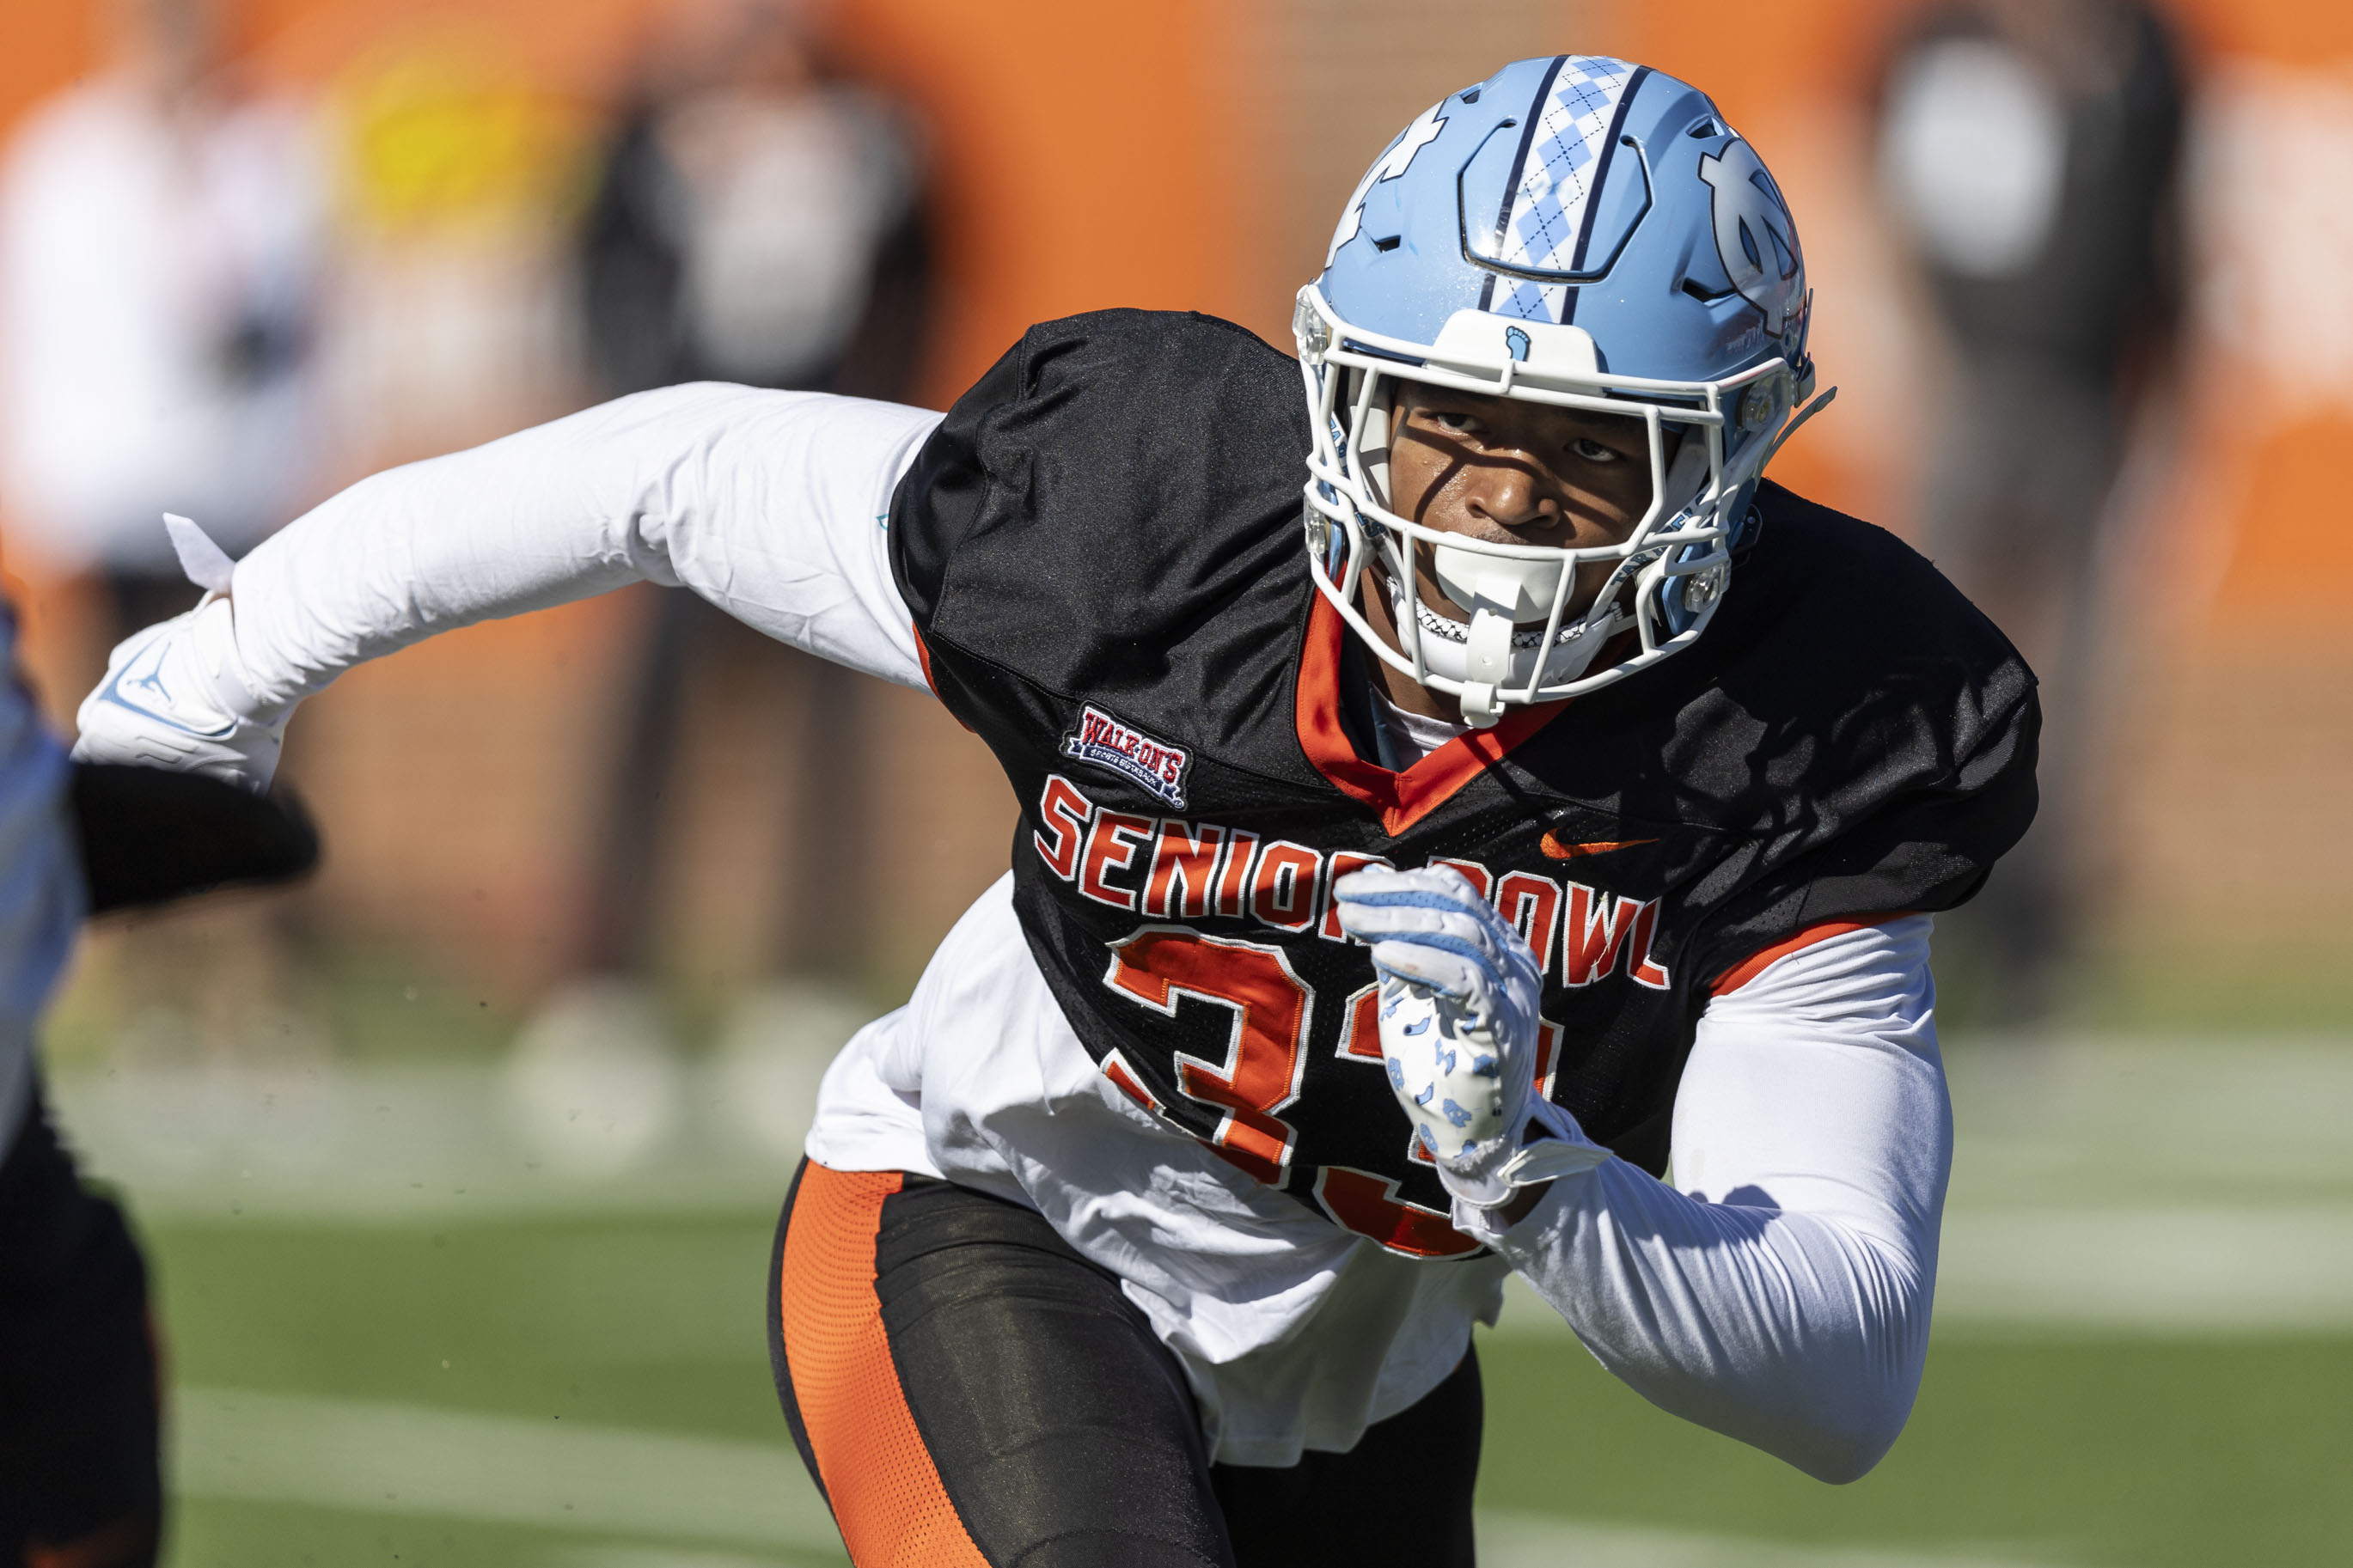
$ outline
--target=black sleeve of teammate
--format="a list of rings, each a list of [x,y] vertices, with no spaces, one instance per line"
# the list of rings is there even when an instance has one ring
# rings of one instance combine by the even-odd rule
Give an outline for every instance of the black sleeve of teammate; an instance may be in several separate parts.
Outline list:
[[[316,833],[300,802],[285,791],[264,796],[202,775],[132,765],[78,763],[73,772],[71,801],[91,913],[156,904],[227,886],[282,882],[306,874],[316,866],[321,849]]]

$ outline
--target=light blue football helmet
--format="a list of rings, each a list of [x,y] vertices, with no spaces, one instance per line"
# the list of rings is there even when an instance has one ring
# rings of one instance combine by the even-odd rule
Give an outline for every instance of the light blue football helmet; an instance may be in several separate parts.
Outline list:
[[[1770,174],[1702,92],[1647,68],[1598,56],[1522,59],[1423,111],[1369,168],[1345,206],[1320,279],[1301,291],[1293,321],[1315,436],[1306,490],[1308,542],[1316,584],[1376,654],[1425,685],[1457,695],[1471,723],[1493,724],[1507,704],[1554,701],[1627,678],[1690,646],[1705,628],[1728,587],[1732,548],[1766,463],[1799,422],[1820,408],[1806,346],[1810,303],[1795,223]],[[1477,541],[1420,526],[1387,506],[1389,419],[1399,379],[1639,418],[1646,425],[1652,479],[1651,506],[1622,545],[1577,550]],[[1367,564],[1388,586],[1401,649],[1377,636],[1353,602]],[[1407,563],[1421,549],[1450,599],[1472,612],[1468,626],[1425,605]],[[1613,571],[1590,605],[1569,608],[1579,566],[1601,560]],[[1633,653],[1590,671],[1602,645],[1629,628],[1640,635]],[[1670,465],[1666,427],[1683,436]]]

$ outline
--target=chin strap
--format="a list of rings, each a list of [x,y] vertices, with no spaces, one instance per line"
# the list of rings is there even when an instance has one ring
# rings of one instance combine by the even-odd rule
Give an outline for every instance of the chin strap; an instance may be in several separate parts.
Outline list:
[[[1458,699],[1465,723],[1477,730],[1498,723],[1507,705],[1502,694],[1506,688],[1525,689],[1527,675],[1512,671],[1514,655],[1526,650],[1519,646],[1539,634],[1523,630],[1507,616],[1486,606],[1474,611],[1469,628],[1455,641],[1464,647],[1464,673]],[[1637,625],[1634,616],[1614,606],[1608,617],[1598,625],[1581,622],[1567,629],[1543,667],[1538,684],[1562,684],[1582,678],[1614,636]],[[1416,636],[1443,635],[1425,623],[1417,625]],[[1394,600],[1400,625],[1404,624],[1402,597]],[[1424,616],[1435,617],[1424,605]]]
[[[1460,701],[1464,721],[1473,728],[1490,728],[1499,721],[1504,710],[1498,689],[1509,677],[1515,626],[1510,617],[1493,609],[1482,607],[1474,612],[1469,630],[1466,653],[1466,672]]]

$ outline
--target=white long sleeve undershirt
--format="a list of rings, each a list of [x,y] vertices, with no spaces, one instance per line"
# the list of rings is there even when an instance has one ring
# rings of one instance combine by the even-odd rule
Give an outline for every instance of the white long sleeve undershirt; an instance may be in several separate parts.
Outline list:
[[[1934,1031],[1926,917],[1906,917],[1788,954],[1706,1009],[1679,1090],[1669,1186],[1616,1160],[1559,1182],[1522,1222],[1484,1238],[1553,1305],[1602,1363],[1656,1404],[1833,1480],[1866,1471],[1900,1431],[1920,1379],[1951,1133]],[[1301,1447],[1350,1447],[1366,1425],[1409,1405],[1452,1367],[1475,1316],[1493,1316],[1502,1273],[1494,1260],[1425,1265],[1379,1252],[1145,1117],[1095,1073],[1037,973],[998,889],[981,900],[906,1008],[852,1044],[828,1080],[809,1153],[836,1168],[928,1170],[1026,1199],[1128,1284],[1227,1430],[1219,1458],[1286,1464]],[[450,627],[582,598],[638,579],[687,586],[767,635],[886,679],[922,686],[921,655],[888,565],[883,521],[892,490],[939,416],[885,405],[705,384],[641,394],[475,449],[375,476],[331,500],[240,562],[233,582],[238,649],[261,696],[283,703],[321,689],[343,669]],[[919,1025],[928,989],[987,1004],[956,1006],[940,1053]]]
[[[1939,1227],[1951,1153],[1951,1116],[1933,1025],[1928,916],[1911,916],[1830,938],[1776,961],[1746,985],[1710,1003],[1680,1083],[1673,1122],[1672,1186],[1617,1159],[1556,1183],[1527,1217],[1498,1233],[1479,1211],[1457,1205],[1457,1225],[1490,1242],[1565,1319],[1602,1364],[1662,1408],[1757,1446],[1827,1481],[1851,1480],[1873,1468],[1901,1431],[1916,1394],[1926,1353]]]
[[[316,693],[344,669],[457,626],[586,598],[639,580],[686,587],[771,637],[900,685],[925,685],[912,626],[888,568],[884,521],[893,487],[942,416],[891,404],[702,383],[634,395],[470,449],[384,472],[350,486],[239,561],[234,576],[237,647],[260,698],[283,703]]]

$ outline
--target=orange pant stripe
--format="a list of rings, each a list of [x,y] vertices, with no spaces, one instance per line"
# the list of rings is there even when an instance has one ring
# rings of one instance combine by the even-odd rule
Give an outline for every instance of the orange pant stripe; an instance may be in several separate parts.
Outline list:
[[[779,1295],[782,1337],[795,1398],[839,1527],[857,1568],[988,1568],[944,1487],[906,1402],[889,1348],[876,1291],[875,1247],[883,1201],[903,1184],[901,1173],[842,1173],[810,1163],[805,1167],[785,1239]]]

